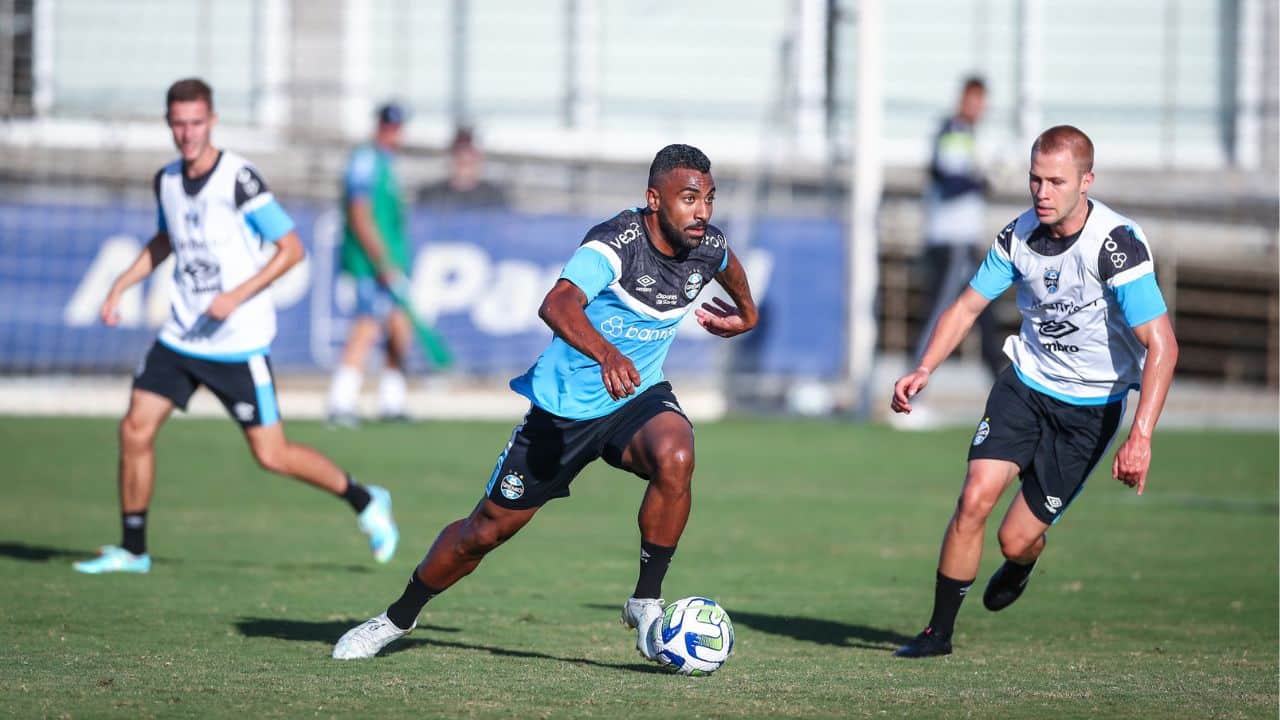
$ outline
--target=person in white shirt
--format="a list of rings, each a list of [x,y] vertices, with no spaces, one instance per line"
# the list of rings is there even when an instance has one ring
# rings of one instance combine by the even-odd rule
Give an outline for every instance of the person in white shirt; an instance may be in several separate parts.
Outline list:
[[[318,450],[287,440],[277,405],[268,349],[276,331],[275,310],[267,287],[304,257],[305,252],[294,226],[254,167],[243,158],[213,146],[210,134],[216,122],[211,87],[194,77],[172,84],[166,96],[166,118],[180,157],[156,173],[154,187],[158,208],[157,231],[138,257],[114,283],[99,312],[104,323],[113,327],[118,321],[117,308],[124,292],[148,276],[167,256],[174,255],[174,287],[169,318],[135,374],[129,408],[120,424],[119,484],[123,539],[120,546],[104,546],[95,558],[75,563],[74,568],[83,573],[149,572],[152,563],[146,545],[146,519],[155,480],[155,436],[175,407],[184,408],[196,389],[203,384],[215,394],[242,429],[254,458],[265,469],[295,478],[340,497],[352,506],[379,562],[390,561],[399,538],[386,489],[361,485]]]
[[[1003,492],[1020,476],[1022,482],[999,527],[999,539],[1005,562],[990,579],[983,596],[985,608],[999,612],[1020,597],[1045,546],[1047,529],[1062,517],[1109,446],[1121,423],[1129,390],[1141,391],[1132,427],[1112,462],[1112,476],[1143,493],[1151,460],[1151,439],[1171,384],[1179,349],[1157,281],[1150,247],[1140,226],[1087,195],[1093,181],[1094,144],[1078,128],[1062,125],[1043,131],[1032,147],[1029,180],[1033,206],[998,233],[984,262],[960,295],[941,316],[917,368],[895,382],[891,406],[896,413],[911,413],[913,399],[926,387],[933,371],[952,353],[990,302],[1014,284],[1023,320],[1020,333],[1007,339],[1003,350],[1013,364],[997,378],[968,451],[968,469],[961,495],[944,535],[936,577],[934,611],[927,628],[894,654],[914,658],[951,654],[954,620],[979,568],[986,521]]]

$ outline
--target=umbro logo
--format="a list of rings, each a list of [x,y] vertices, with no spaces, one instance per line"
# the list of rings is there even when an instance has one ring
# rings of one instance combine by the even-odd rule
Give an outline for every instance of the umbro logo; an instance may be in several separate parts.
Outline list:
[[[1046,496],[1046,501],[1045,506],[1046,510],[1052,514],[1057,514],[1058,510],[1062,507],[1062,502],[1060,498],[1052,496]]]
[[[1055,339],[1060,338],[1075,332],[1080,329],[1069,321],[1046,321],[1041,324],[1038,329],[1039,334]]]
[[[640,292],[652,292],[652,286],[658,282],[654,278],[646,274],[636,279],[636,290]]]

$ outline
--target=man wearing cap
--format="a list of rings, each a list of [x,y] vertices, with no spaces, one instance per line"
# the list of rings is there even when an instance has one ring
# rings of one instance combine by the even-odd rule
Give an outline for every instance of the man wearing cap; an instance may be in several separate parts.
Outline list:
[[[332,379],[328,402],[329,423],[350,428],[358,423],[357,405],[366,357],[386,327],[385,366],[380,378],[378,397],[379,416],[385,420],[405,420],[406,387],[404,365],[411,337],[411,327],[405,314],[395,306],[388,288],[404,281],[410,260],[399,185],[394,172],[394,154],[400,148],[405,111],[397,104],[384,104],[377,110],[377,128],[372,141],[353,149],[343,176],[344,237],[341,252],[341,269],[353,279],[356,293],[356,313],[340,363]]]

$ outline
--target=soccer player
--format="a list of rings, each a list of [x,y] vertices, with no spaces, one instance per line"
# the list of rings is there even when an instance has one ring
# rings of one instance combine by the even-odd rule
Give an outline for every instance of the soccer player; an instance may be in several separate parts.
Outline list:
[[[404,368],[412,332],[406,314],[393,304],[389,288],[405,286],[410,260],[400,190],[394,169],[394,154],[400,147],[405,111],[397,104],[385,104],[377,111],[377,128],[372,142],[358,146],[350,156],[344,176],[344,236],[341,252],[341,268],[355,280],[356,314],[341,361],[332,378],[328,401],[329,422],[335,426],[354,427],[358,424],[357,407],[366,357],[385,325],[386,331],[385,366],[380,375],[378,397],[380,417],[393,421],[406,419],[406,382]]]
[[[927,386],[931,374],[958,345],[987,304],[1016,282],[1018,306],[1023,317],[1020,334],[1007,339],[1003,350],[1013,363],[995,381],[968,452],[968,471],[959,500],[944,534],[936,580],[933,614],[926,629],[894,654],[911,658],[950,654],[955,617],[978,571],[986,521],[1003,491],[1019,476],[1022,483],[998,528],[1004,562],[990,579],[982,600],[989,611],[1001,611],[1020,597],[1045,546],[1047,529],[1061,518],[1108,447],[1122,419],[1129,389],[1141,390],[1133,426],[1111,464],[1113,477],[1143,493],[1151,457],[1151,439],[1169,389],[1178,351],[1145,236],[1137,224],[1087,195],[1093,180],[1094,145],[1081,130],[1067,125],[1044,130],[1031,147],[1029,182],[1033,206],[999,232],[985,260],[956,301],[941,316],[918,367],[895,382],[891,407],[897,413],[911,413],[911,400]]]
[[[694,464],[693,430],[663,374],[662,365],[680,322],[710,279],[715,278],[735,303],[704,303],[695,313],[703,329],[728,338],[754,328],[757,312],[744,270],[719,229],[709,224],[716,190],[706,155],[689,145],[670,145],[657,152],[650,169],[645,207],[626,210],[590,230],[543,301],[539,314],[556,334],[548,348],[527,372],[511,381],[511,386],[533,404],[499,457],[482,498],[469,516],[446,525],[398,598],[385,612],[348,631],[335,645],[333,658],[371,658],[390,642],[412,631],[423,605],[475,569],[484,557],[519,531],[548,500],[569,496],[571,481],[587,465],[598,458],[649,481],[638,516],[641,540],[639,577],[633,593],[623,606],[622,622],[637,631],[637,648],[647,659],[656,657],[647,632],[662,612],[661,585],[689,515]]]
[[[118,323],[117,307],[124,292],[147,276],[171,253],[176,257],[170,316],[135,374],[129,408],[120,424],[119,484],[123,531],[122,545],[103,547],[97,557],[73,565],[81,573],[149,572],[151,564],[146,541],[147,514],[155,480],[154,440],[175,406],[184,408],[198,386],[208,386],[242,429],[254,458],[265,469],[299,479],[345,500],[359,515],[359,528],[368,535],[376,561],[385,563],[392,557],[398,539],[389,493],[381,487],[362,486],[325,456],[286,438],[278,409],[268,351],[276,329],[275,313],[268,286],[304,257],[304,249],[291,221],[254,167],[244,159],[210,144],[215,120],[211,87],[195,78],[177,81],[168,89],[166,118],[181,158],[163,167],[154,178],[158,208],[157,231],[138,257],[113,284],[99,314],[109,327]]]

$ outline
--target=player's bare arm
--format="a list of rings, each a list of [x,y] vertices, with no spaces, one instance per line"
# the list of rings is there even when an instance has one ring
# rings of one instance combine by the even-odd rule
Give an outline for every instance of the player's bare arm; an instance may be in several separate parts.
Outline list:
[[[968,333],[977,318],[990,303],[988,299],[971,287],[966,287],[959,297],[940,317],[927,345],[918,367],[901,378],[895,383],[891,407],[896,412],[909,414],[911,410],[910,400],[927,386],[932,372],[952,353]]]
[[[1117,453],[1113,462],[1113,476],[1130,487],[1136,487],[1138,495],[1144,491],[1151,458],[1151,438],[1167,397],[1178,355],[1178,345],[1168,315],[1164,315],[1133,328],[1135,336],[1148,350],[1143,372],[1139,403],[1128,437]]]
[[[157,232],[139,254],[135,260],[114,282],[100,309],[100,317],[103,323],[109,326],[115,326],[119,320],[117,309],[119,301],[125,291],[144,279],[162,262],[169,256],[172,250],[169,234],[163,232]]]
[[[728,250],[728,262],[724,270],[716,275],[716,279],[729,295],[735,304],[731,305],[718,298],[714,298],[713,303],[704,303],[695,312],[699,324],[710,333],[727,338],[750,331],[758,323],[758,314],[744,268],[734,253]]]
[[[216,296],[210,304],[205,313],[209,317],[217,321],[225,320],[238,306],[266,288],[305,257],[305,250],[295,231],[290,231],[276,241],[276,253],[259,271],[237,286]]]
[[[616,400],[631,395],[641,382],[641,377],[631,360],[608,341],[592,325],[584,311],[588,300],[581,289],[566,279],[560,279],[545,298],[539,310],[539,316],[555,333],[571,346],[599,363],[605,388],[611,397]]]

